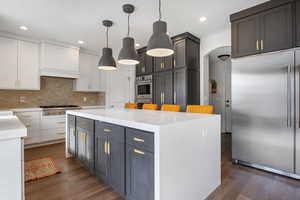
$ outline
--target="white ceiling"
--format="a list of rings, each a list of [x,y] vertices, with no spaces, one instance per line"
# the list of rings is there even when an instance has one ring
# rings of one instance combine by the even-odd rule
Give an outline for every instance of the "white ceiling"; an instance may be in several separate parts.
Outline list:
[[[78,45],[76,41],[81,40],[86,41],[82,47],[99,52],[105,45],[105,30],[101,24],[101,20],[108,19],[113,20],[115,24],[110,30],[110,46],[114,49],[115,53],[120,50],[122,38],[126,35],[127,27],[127,17],[122,11],[122,5],[126,3],[130,3],[136,6],[136,11],[131,18],[131,34],[141,46],[146,45],[149,38],[152,32],[152,23],[158,19],[158,0],[133,0],[129,1],[119,0],[0,0],[1,4],[0,11],[0,31],[3,31],[15,34],[43,40],[50,40]],[[171,36],[184,32],[190,32],[199,37],[210,34],[229,26],[229,15],[238,11],[266,1],[267,0],[162,0],[163,20],[167,21],[168,25],[168,31]],[[200,23],[199,18],[204,15],[209,19],[204,23]],[[26,31],[18,30],[21,25],[27,26],[30,30]]]

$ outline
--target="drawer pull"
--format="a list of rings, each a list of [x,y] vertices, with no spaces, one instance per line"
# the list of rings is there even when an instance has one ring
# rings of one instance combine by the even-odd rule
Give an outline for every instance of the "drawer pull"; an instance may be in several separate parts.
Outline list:
[[[58,135],[65,135],[65,132],[60,132],[62,133],[55,133]]]
[[[81,121],[80,126],[87,126],[87,122],[82,122]]]
[[[138,154],[142,155],[146,154],[144,152],[137,149],[134,149],[134,152]]]
[[[136,142],[145,142],[144,139],[142,139],[134,137],[133,140]]]
[[[103,129],[105,130],[103,131],[109,133],[113,131],[110,129]]]
[[[27,125],[29,124],[25,125],[26,128],[31,128],[31,125]]]
[[[57,124],[65,124],[65,122],[57,122]]]
[[[31,118],[31,115],[20,115],[22,114],[18,115],[19,117],[24,118]]]

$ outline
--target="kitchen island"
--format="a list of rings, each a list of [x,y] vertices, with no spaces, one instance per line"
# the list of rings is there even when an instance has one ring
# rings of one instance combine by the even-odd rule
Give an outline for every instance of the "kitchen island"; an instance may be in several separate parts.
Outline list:
[[[111,186],[119,193],[129,200],[200,200],[205,198],[221,184],[221,167],[220,116],[199,114],[155,111],[122,109],[98,109],[96,110],[77,110],[67,111],[66,157],[74,156],[92,173]]]

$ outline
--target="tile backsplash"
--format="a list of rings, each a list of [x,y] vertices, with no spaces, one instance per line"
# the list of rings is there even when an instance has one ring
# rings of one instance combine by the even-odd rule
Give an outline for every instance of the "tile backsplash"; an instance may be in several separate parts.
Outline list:
[[[37,91],[17,90],[0,90],[0,109],[13,108],[19,108],[36,107],[46,105],[105,105],[105,93],[103,92],[98,93],[90,92],[73,92],[73,80],[71,79],[51,77],[41,77],[41,90]]]

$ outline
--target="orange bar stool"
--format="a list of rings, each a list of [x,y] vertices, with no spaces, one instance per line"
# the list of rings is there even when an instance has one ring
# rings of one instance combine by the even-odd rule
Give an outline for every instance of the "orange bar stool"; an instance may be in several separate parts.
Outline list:
[[[186,111],[186,112],[193,113],[209,114],[213,114],[213,106],[209,105],[188,105]]]
[[[157,110],[157,104],[143,104],[143,109],[146,110]]]
[[[137,108],[137,104],[129,103],[127,103],[127,105],[126,103],[124,107],[127,109],[136,109]]]
[[[168,104],[164,104],[163,106],[162,104],[161,111],[169,111],[176,112],[180,112],[180,105],[174,105]]]

